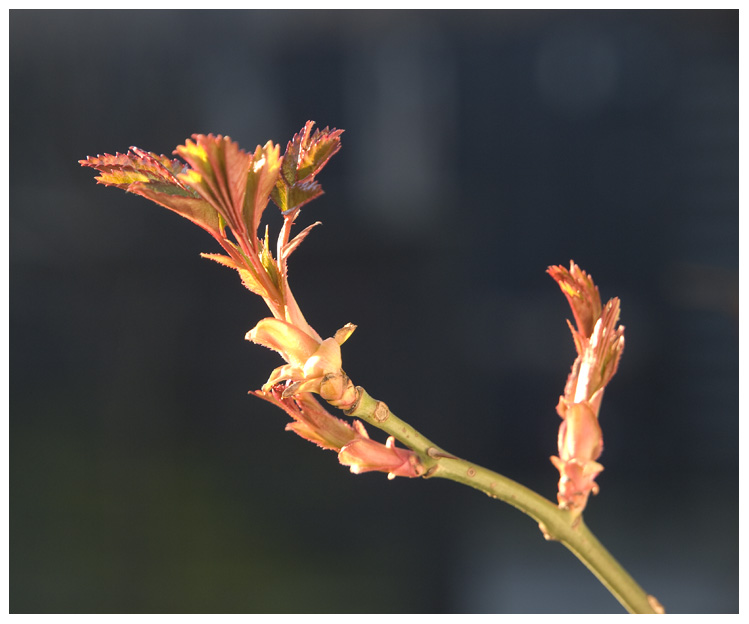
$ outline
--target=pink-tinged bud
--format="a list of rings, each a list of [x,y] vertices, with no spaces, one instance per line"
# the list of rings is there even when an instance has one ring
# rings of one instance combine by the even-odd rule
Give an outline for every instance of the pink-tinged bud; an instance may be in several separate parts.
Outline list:
[[[601,455],[603,448],[602,432],[598,421],[592,409],[586,403],[578,403],[568,407],[559,430],[558,443],[560,458],[565,461],[573,459],[584,461],[596,460]]]
[[[560,427],[558,439],[559,457],[551,457],[551,461],[560,473],[558,500],[560,507],[580,512],[584,509],[590,493],[596,494],[599,490],[594,478],[604,469],[602,465],[595,461],[600,456],[603,449],[603,439],[598,420],[589,405],[581,403],[568,406],[565,412],[564,419]]]
[[[354,385],[350,378],[342,371],[339,373],[331,373],[323,378],[320,385],[320,393],[321,397],[334,406],[345,411],[352,409],[358,401],[360,396],[359,391]]]
[[[560,473],[557,496],[560,508],[573,511],[578,516],[587,505],[587,501],[591,493],[595,495],[599,490],[599,486],[593,481],[604,468],[596,462],[589,462],[583,463],[574,459],[563,463],[557,456],[551,456],[551,461]]]
[[[598,290],[591,277],[572,262],[569,270],[560,266],[550,267],[548,271],[561,288],[570,305],[576,321],[576,328],[570,325],[578,355],[569,374],[563,395],[558,402],[557,411],[562,420],[558,435],[559,457],[552,457],[551,461],[560,473],[558,499],[560,507],[582,513],[590,493],[596,494],[599,490],[594,478],[604,469],[597,461],[603,449],[603,441],[598,415],[605,387],[616,372],[624,346],[624,328],[618,324],[620,310],[618,298],[610,299],[602,309]]]
[[[341,464],[349,466],[352,473],[358,474],[371,471],[388,472],[388,479],[393,479],[397,476],[414,478],[422,476],[426,470],[415,453],[411,450],[396,447],[394,437],[390,436],[384,445],[368,438],[360,437],[343,447],[339,455],[339,460]]]
[[[350,424],[329,414],[312,394],[304,392],[291,397],[284,397],[284,385],[278,385],[267,391],[257,391],[250,393],[283,409],[294,421],[286,425],[286,430],[291,431],[323,448],[338,452],[340,463],[351,467],[351,472],[355,474],[372,471],[388,472],[388,478],[392,480],[395,476],[418,477],[424,474],[425,470],[418,457],[413,451],[396,447],[394,438],[390,437],[384,445],[370,439],[364,426],[360,421],[355,420]]]

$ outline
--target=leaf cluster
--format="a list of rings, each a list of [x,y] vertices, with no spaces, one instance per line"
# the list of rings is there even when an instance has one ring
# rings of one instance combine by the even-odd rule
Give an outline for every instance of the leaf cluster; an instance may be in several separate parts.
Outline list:
[[[207,258],[238,271],[243,283],[249,290],[262,296],[276,317],[298,324],[316,336],[303,319],[288,288],[286,261],[316,223],[290,238],[291,228],[302,207],[324,193],[316,177],[340,147],[341,130],[313,128],[315,122],[309,121],[288,143],[284,155],[280,155],[280,145],[269,141],[248,154],[227,136],[196,134],[174,150],[175,159],[131,147],[126,153],[106,154],[89,157],[79,162],[98,171],[97,182],[140,195],[181,215],[207,231],[220,243],[226,254],[202,254]],[[281,212],[283,221],[274,256],[267,229],[259,235],[261,219],[271,199]]]

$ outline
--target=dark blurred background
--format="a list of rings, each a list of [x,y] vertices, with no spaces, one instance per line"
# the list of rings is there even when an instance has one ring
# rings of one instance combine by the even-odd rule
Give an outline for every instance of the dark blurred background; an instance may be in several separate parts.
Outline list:
[[[353,380],[448,450],[510,476],[554,499],[558,475],[547,457],[556,452],[557,403],[574,356],[566,301],[544,269],[573,259],[594,276],[604,299],[620,296],[628,347],[600,411],[605,441],[601,490],[584,515],[589,526],[635,578],[671,612],[738,612],[738,11],[239,11],[16,11],[10,11],[10,612],[622,612],[620,605],[564,547],[544,541],[534,522],[508,506],[447,480],[388,480],[378,472],[354,477],[328,453],[284,430],[286,414],[245,394],[261,385],[280,358],[242,338],[267,311],[259,299],[243,289],[235,273],[198,257],[219,248],[201,229],[142,198],[97,185],[78,159],[137,146],[167,155],[194,132],[228,134],[247,150],[270,139],[284,145],[307,119],[345,129],[342,150],[319,177],[327,194],[306,208],[299,225],[323,221],[290,261],[291,285],[309,321],[325,337],[349,321],[360,327],[344,348],[344,365]]]

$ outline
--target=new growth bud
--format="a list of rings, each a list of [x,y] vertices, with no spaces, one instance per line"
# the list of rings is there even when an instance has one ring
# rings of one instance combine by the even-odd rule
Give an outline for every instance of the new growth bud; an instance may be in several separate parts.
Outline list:
[[[385,472],[390,480],[397,476],[412,477],[422,476],[426,471],[417,454],[410,450],[396,447],[394,437],[389,437],[384,445],[371,439],[361,421],[355,420],[350,424],[333,416],[324,409],[311,393],[304,392],[298,393],[293,396],[285,396],[284,384],[279,384],[266,390],[256,391],[251,393],[283,409],[294,421],[286,426],[287,430],[292,431],[323,448],[336,451],[341,464],[349,466],[352,473],[357,474],[374,471]]]
[[[568,509],[579,515],[584,509],[590,494],[597,494],[599,488],[594,480],[604,467],[596,461],[603,451],[603,439],[598,416],[604,389],[615,373],[624,347],[624,328],[617,325],[619,318],[619,299],[611,299],[602,310],[598,290],[591,278],[572,261],[569,270],[561,266],[549,267],[548,272],[557,282],[568,300],[576,322],[576,328],[569,323],[577,351],[577,356],[556,410],[562,419],[558,437],[558,455],[550,458],[560,473],[558,500],[560,508]]]

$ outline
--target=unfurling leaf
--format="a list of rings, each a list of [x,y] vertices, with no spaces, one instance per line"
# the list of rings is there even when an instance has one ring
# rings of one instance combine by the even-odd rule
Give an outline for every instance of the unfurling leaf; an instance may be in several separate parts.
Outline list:
[[[293,186],[288,186],[283,182],[279,180],[272,192],[271,197],[275,203],[285,215],[299,209],[306,204],[322,195],[323,191],[319,183],[315,180],[295,183]]]
[[[268,141],[263,147],[258,145],[252,157],[247,177],[247,184],[243,212],[245,221],[251,233],[257,233],[262,215],[270,199],[270,195],[276,186],[276,182],[279,177],[282,160],[280,156],[280,146]]]
[[[317,129],[311,134],[315,121],[308,121],[300,132],[296,134],[288,144],[284,158],[284,164],[282,169],[284,179],[289,186],[315,175],[323,168],[328,161],[340,148],[340,136],[344,130],[331,130],[327,127],[322,130]]]
[[[328,161],[340,148],[340,136],[344,130],[324,128],[323,130],[317,129],[312,133],[313,121],[308,121],[299,133],[288,143],[281,169],[281,175],[272,194],[272,199],[285,214],[298,209],[323,193],[322,189],[313,177],[326,165]]]
[[[264,241],[259,241],[261,249],[260,250],[260,257],[261,263],[266,272],[275,286],[280,289],[282,286],[282,282],[278,267],[271,251],[267,225],[266,229]]]
[[[136,182],[142,182],[160,186],[160,191],[181,195],[196,196],[174,177],[183,171],[185,165],[177,160],[171,160],[165,156],[159,156],[154,153],[149,153],[136,147],[131,147],[126,154],[104,154],[78,161],[82,165],[97,169],[101,174],[96,178],[98,182],[108,186],[115,186],[124,190],[130,190],[130,185]]]
[[[281,260],[285,262],[291,254],[307,236],[314,227],[322,223],[318,221],[309,226],[300,232],[282,248],[281,254],[282,254]]]
[[[359,421],[354,421],[354,426],[332,415],[309,393],[300,393],[292,398],[286,398],[282,396],[283,386],[277,386],[267,391],[254,391],[250,393],[283,409],[295,421],[286,425],[286,430],[291,431],[325,449],[333,450],[337,452],[364,432],[365,437],[366,433]]]
[[[125,154],[106,154],[80,161],[82,165],[98,169],[98,182],[141,195],[189,219],[209,232],[227,254],[208,254],[204,257],[235,269],[248,289],[262,297],[275,318],[291,323],[317,341],[323,342],[319,335],[305,320],[288,284],[287,259],[314,226],[310,226],[291,239],[291,230],[300,207],[323,193],[314,177],[340,147],[340,130],[312,130],[313,122],[308,122],[289,144],[292,165],[286,171],[294,183],[288,185],[281,179],[285,158],[280,156],[280,146],[269,141],[251,153],[245,152],[227,136],[195,134],[175,149],[174,154],[181,156],[187,163],[133,147]],[[261,219],[272,194],[283,211],[283,223],[273,250],[270,245],[267,227],[264,236],[258,236]]]
[[[185,165],[178,160],[171,160],[165,156],[147,152],[136,147],[131,147],[127,154],[104,154],[78,161],[81,165],[91,167],[99,171],[96,181],[109,187],[113,186],[145,197],[179,214],[195,223],[215,236],[219,236],[221,229],[219,216],[215,209],[176,177],[185,171]]]
[[[589,338],[593,331],[594,326],[601,314],[601,304],[599,292],[591,277],[571,260],[569,270],[560,265],[549,267],[547,271],[558,284],[566,297],[576,320],[577,330],[583,338]]]
[[[201,253],[201,257],[212,260],[223,265],[237,270],[244,286],[250,291],[263,297],[267,296],[266,290],[260,283],[257,278],[252,272],[250,265],[240,265],[230,257],[219,254]]]
[[[252,156],[239,148],[238,144],[221,135],[210,135],[194,134],[185,144],[177,147],[175,152],[187,161],[192,168],[177,176],[180,181],[192,188],[221,215],[238,238],[243,238],[252,244],[255,239],[255,234],[244,220],[244,204],[248,181],[248,173]]]
[[[152,189],[150,185],[141,183],[132,184],[130,191],[138,194],[177,213],[203,228],[215,236],[220,236],[222,230],[219,216],[215,209],[202,199],[162,193]]]

